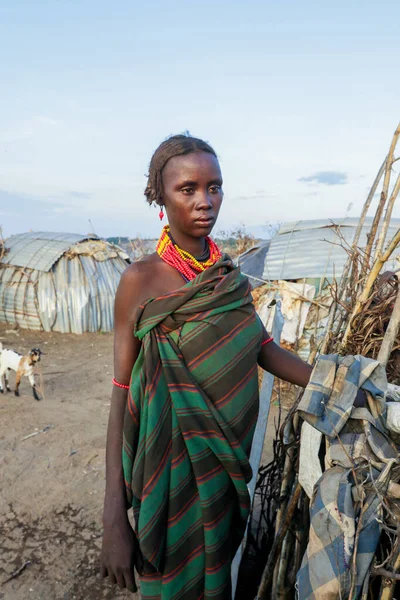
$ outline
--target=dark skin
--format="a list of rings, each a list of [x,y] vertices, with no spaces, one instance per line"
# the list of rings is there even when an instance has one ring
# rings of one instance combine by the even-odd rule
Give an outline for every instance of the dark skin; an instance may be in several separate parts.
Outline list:
[[[205,236],[210,234],[218,216],[223,197],[220,166],[215,156],[205,152],[197,152],[169,159],[163,171],[163,198],[172,236],[179,246],[193,255],[201,255],[205,248]],[[106,487],[103,518],[104,532],[101,556],[101,574],[120,587],[136,592],[134,568],[140,573],[142,569],[142,561],[137,540],[127,516],[128,508],[122,469],[122,437],[124,416],[128,391],[114,386],[112,393],[107,438],[106,463]],[[123,274],[117,291],[115,304],[114,369],[116,381],[127,385],[140,350],[140,342],[133,334],[136,308],[149,298],[158,297],[182,287],[185,283],[181,275],[172,267],[163,262],[156,253],[128,267]],[[298,386],[306,387],[312,370],[310,366],[291,353],[272,342],[263,346],[259,355],[258,362],[261,367],[275,376]],[[264,338],[269,336],[264,329]]]

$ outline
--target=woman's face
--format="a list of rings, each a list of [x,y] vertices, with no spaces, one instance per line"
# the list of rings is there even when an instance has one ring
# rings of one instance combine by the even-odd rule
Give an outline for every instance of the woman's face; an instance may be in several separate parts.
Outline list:
[[[193,237],[204,237],[210,233],[217,219],[223,197],[222,186],[222,177],[220,167],[217,158],[212,154],[202,151],[171,158],[167,163],[162,173],[163,202],[167,211],[169,223],[172,228],[186,235]]]

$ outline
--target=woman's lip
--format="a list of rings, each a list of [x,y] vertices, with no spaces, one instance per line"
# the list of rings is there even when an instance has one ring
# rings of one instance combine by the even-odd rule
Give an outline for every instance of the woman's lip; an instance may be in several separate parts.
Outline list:
[[[205,219],[198,219],[194,222],[199,223],[206,225],[210,224],[210,223],[214,222],[215,219],[212,217]]]

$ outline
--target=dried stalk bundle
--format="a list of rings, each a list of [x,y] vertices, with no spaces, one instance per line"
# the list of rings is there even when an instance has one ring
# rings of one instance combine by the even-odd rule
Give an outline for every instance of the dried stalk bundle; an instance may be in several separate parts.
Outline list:
[[[378,358],[388,327],[399,292],[400,287],[396,275],[388,278],[378,279],[374,285],[370,297],[361,310],[354,319],[352,326],[353,333],[343,350],[347,354],[360,354],[374,359]],[[400,385],[400,335],[397,333],[386,368],[388,381],[397,385]]]
[[[400,229],[391,240],[387,240],[390,220],[395,202],[400,191],[400,175],[391,186],[392,167],[396,161],[395,152],[400,130],[400,124],[394,134],[388,154],[378,172],[364,206],[352,245],[348,246],[338,230],[338,243],[346,250],[348,257],[341,281],[333,283],[331,287],[333,298],[324,339],[318,353],[359,354],[376,359],[386,365],[389,382],[400,384],[400,284],[396,274],[380,274],[384,265],[400,245]],[[265,563],[256,599],[293,600],[296,596],[295,579],[308,543],[308,499],[298,483],[298,466],[301,420],[296,412],[297,402],[287,416],[274,442],[274,461],[260,470],[257,491],[262,509],[257,535],[253,537],[253,550]],[[382,530],[381,538],[361,600],[372,598],[390,600],[400,596],[400,493],[391,494],[389,489],[381,489],[375,488],[381,502],[380,518]],[[383,178],[382,190],[366,246],[363,250],[359,248],[360,236],[373,198]],[[400,467],[396,463],[391,472],[391,486],[400,491]],[[372,477],[367,484],[358,478],[357,489],[362,495],[368,493],[368,486],[375,485]],[[356,569],[355,557],[352,572]],[[265,528],[262,535],[259,530]],[[354,596],[354,587],[350,597]],[[357,551],[357,534],[355,556]]]

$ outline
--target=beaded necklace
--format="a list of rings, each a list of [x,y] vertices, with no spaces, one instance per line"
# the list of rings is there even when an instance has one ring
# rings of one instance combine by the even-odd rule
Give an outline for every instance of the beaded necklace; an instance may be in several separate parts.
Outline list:
[[[156,250],[162,260],[174,268],[188,281],[193,280],[197,275],[213,265],[221,258],[221,252],[216,244],[208,237],[205,238],[207,246],[206,253],[201,257],[197,258],[179,247],[171,238],[170,229],[167,224],[163,229],[157,245]],[[208,258],[202,260],[204,255]]]

